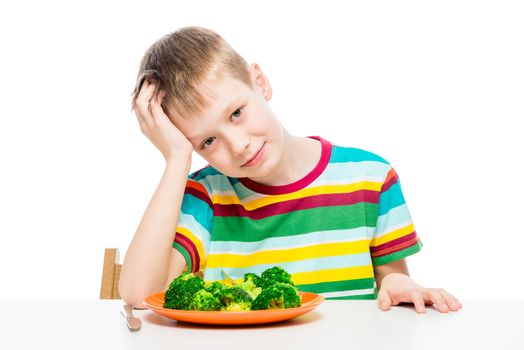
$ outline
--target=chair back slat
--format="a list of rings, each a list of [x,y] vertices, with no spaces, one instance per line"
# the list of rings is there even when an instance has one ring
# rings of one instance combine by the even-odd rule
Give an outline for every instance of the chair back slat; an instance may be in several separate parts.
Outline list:
[[[116,264],[115,266],[115,270],[114,281],[113,286],[112,299],[121,299],[118,288],[120,276],[120,273],[122,265],[120,264]]]
[[[100,299],[121,299],[118,291],[118,284],[120,276],[121,264],[118,265],[119,253],[117,248],[105,248],[104,258],[103,269],[101,285],[100,294]]]

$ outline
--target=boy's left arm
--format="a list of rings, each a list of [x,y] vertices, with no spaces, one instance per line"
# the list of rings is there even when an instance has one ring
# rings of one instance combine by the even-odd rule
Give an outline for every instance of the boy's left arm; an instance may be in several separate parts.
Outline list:
[[[386,311],[390,309],[392,305],[397,305],[403,302],[408,303],[414,303],[417,313],[425,313],[425,305],[431,305],[435,304],[437,309],[441,312],[458,311],[462,306],[458,299],[443,289],[439,288],[425,288],[417,284],[410,278],[408,268],[405,259],[401,259],[390,263],[374,267],[375,276],[379,290],[378,295],[378,305],[381,310]]]

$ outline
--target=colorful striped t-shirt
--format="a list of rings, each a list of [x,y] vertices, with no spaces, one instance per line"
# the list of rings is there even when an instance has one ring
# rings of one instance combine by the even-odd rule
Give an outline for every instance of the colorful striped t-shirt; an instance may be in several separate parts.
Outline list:
[[[376,299],[378,294],[373,267],[398,260],[419,251],[422,246],[416,232],[402,192],[398,177],[391,165],[383,158],[366,150],[338,146],[320,137],[312,137],[322,144],[321,158],[314,169],[303,178],[292,184],[280,186],[267,186],[245,178],[234,178],[226,176],[209,166],[189,175],[185,192],[173,247],[183,254],[189,271],[203,271],[205,281],[224,280],[222,269],[235,280],[241,280],[246,272],[260,273],[270,267],[277,265],[288,271],[299,290],[320,294],[329,299]]]

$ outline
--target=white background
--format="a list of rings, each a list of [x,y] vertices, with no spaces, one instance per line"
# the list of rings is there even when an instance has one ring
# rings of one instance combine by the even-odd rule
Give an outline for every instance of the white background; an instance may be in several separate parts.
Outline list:
[[[293,135],[319,135],[338,144],[366,149],[385,157],[397,170],[417,230],[424,244],[422,251],[407,259],[413,279],[424,286],[445,288],[460,299],[524,299],[522,274],[523,228],[522,127],[519,120],[524,116],[524,7],[520,1],[296,1],[147,1],[137,3],[101,1],[78,2],[34,1],[3,2],[0,6],[1,70],[0,99],[0,298],[97,299],[99,292],[104,247],[119,247],[122,258],[163,172],[164,158],[141,133],[129,103],[142,53],[158,38],[183,26],[198,25],[216,30],[250,62],[257,62],[270,79],[275,93],[270,105],[283,124]],[[194,156],[193,171],[206,164]]]

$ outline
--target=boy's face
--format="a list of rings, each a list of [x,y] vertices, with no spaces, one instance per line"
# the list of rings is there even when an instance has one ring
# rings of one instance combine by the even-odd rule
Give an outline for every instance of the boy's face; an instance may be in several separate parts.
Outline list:
[[[257,65],[253,63],[250,67],[250,73],[254,88],[251,88],[241,81],[226,74],[221,79],[214,78],[207,81],[202,91],[210,103],[209,107],[197,115],[193,115],[188,118],[172,118],[176,127],[190,140],[196,152],[219,171],[228,176],[234,177],[265,178],[269,177],[281,161],[284,136],[283,129],[267,103],[271,99],[272,93],[270,83]]]

